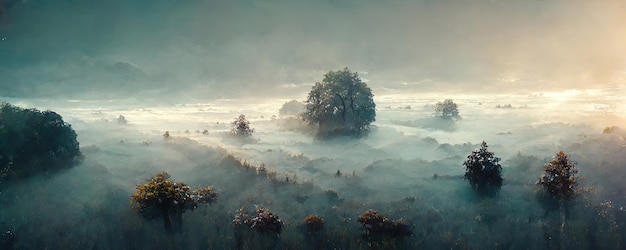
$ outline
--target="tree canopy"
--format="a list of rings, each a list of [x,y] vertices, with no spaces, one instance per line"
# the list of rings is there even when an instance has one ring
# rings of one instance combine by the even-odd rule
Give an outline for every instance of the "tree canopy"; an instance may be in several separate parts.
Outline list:
[[[466,168],[465,179],[468,179],[473,189],[481,195],[492,195],[502,186],[502,179],[501,174],[502,168],[499,162],[500,159],[496,157],[494,153],[487,150],[488,148],[487,143],[483,141],[481,144],[481,148],[473,151],[467,158],[467,159],[463,164]]]
[[[452,99],[447,99],[442,102],[440,102],[436,103],[434,109],[437,115],[443,117],[450,118],[455,117],[459,117],[459,113],[456,102],[455,104]]]
[[[82,155],[79,149],[79,143],[75,132],[68,123],[64,122],[60,115],[52,111],[40,111],[36,109],[25,109],[3,102],[0,106],[0,182],[4,180],[19,179],[27,177],[43,172],[75,166],[81,161]]]
[[[578,180],[575,176],[578,172],[578,168],[576,166],[562,150],[555,155],[553,160],[545,164],[544,167],[545,173],[538,179],[537,185],[541,186],[550,196],[559,200],[566,201],[574,197],[577,192]]]
[[[235,135],[245,136],[243,137],[251,136],[254,131],[254,129],[250,127],[250,123],[243,114],[240,114],[231,124],[231,133]]]
[[[375,121],[376,114],[375,109],[376,108],[371,90],[364,81],[363,83],[356,72],[351,72],[347,67],[342,70],[330,71],[324,75],[322,82],[315,83],[308,95],[305,110],[301,116],[309,125],[317,127],[318,135],[347,134],[359,134],[368,130],[371,123]]]
[[[149,183],[137,185],[137,191],[131,196],[131,208],[146,218],[162,218],[167,231],[172,232],[173,228],[180,229],[182,224],[182,213],[187,210],[193,210],[200,204],[209,204],[214,203],[217,199],[217,192],[209,186],[192,191],[184,182],[176,182],[170,179],[170,175],[166,172],[162,172],[147,180]]]

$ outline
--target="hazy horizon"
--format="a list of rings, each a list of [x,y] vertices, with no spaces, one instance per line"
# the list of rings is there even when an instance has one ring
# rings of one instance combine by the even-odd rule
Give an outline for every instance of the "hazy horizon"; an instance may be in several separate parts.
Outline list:
[[[0,8],[0,97],[54,97],[96,99],[135,97],[154,99],[273,97],[304,96],[313,83],[321,80],[325,72],[346,67],[358,72],[373,89],[375,95],[390,92],[415,93],[430,92],[515,94],[576,89],[617,88],[623,93],[626,70],[626,32],[620,26],[626,22],[626,4],[622,1],[377,1],[303,1],[262,0],[214,1],[190,0],[168,1],[101,1],[79,0],[70,1],[4,0]]]

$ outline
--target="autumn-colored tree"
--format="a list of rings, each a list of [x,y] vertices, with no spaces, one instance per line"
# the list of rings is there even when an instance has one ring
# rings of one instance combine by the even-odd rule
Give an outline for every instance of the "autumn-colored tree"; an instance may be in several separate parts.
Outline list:
[[[575,175],[579,172],[576,166],[562,150],[556,154],[553,160],[544,165],[544,173],[536,183],[541,187],[552,197],[560,201],[566,201],[574,197],[577,193],[578,179]]]
[[[366,235],[382,235],[396,237],[410,236],[412,234],[412,230],[411,226],[401,219],[393,221],[387,218],[375,210],[368,210],[356,220],[361,223],[365,231]]]
[[[167,231],[172,233],[173,229],[172,223],[178,231],[182,226],[182,213],[188,210],[193,210],[200,204],[209,204],[214,203],[217,199],[217,192],[209,186],[191,191],[190,187],[183,182],[176,182],[170,179],[170,175],[166,172],[160,172],[150,179],[144,184],[137,185],[136,191],[131,198],[131,208],[146,218],[162,218]]]

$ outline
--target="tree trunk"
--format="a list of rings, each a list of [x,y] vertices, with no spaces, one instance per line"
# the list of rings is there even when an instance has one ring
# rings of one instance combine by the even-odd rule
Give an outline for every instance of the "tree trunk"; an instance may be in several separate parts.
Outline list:
[[[162,204],[161,209],[163,219],[165,228],[168,233],[172,233],[173,232],[169,214],[169,210],[166,204]]]

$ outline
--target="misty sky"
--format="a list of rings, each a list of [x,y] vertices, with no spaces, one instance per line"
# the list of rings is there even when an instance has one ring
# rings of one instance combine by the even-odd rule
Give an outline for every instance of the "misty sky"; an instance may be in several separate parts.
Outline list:
[[[578,88],[622,86],[626,79],[626,1],[545,0],[514,1],[486,0],[444,1],[304,0],[234,0],[230,1],[176,0],[56,0],[0,0],[0,96],[21,97],[42,97],[103,98],[135,96],[155,97],[165,95],[199,98],[240,97],[251,95],[274,97],[286,96],[304,99],[313,82],[320,81],[327,70],[348,67],[361,73],[361,77],[373,88],[375,95],[396,90],[416,92],[429,91],[539,91]]]

